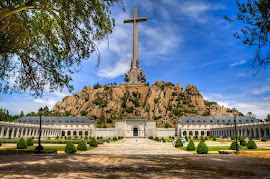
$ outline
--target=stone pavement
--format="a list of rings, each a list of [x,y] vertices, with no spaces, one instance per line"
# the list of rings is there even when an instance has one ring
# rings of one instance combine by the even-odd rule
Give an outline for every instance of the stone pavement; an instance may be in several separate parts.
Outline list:
[[[107,145],[99,145],[98,148],[87,151],[82,153],[83,154],[107,155],[173,155],[192,154],[192,153],[178,149],[174,147],[173,147],[172,143],[164,143],[156,142],[156,141],[145,138],[124,138],[122,140],[106,144]]]

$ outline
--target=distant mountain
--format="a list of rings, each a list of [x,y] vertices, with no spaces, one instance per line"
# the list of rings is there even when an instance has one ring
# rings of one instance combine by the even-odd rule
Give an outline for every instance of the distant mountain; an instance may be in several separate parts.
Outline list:
[[[63,98],[62,102],[57,102],[52,111],[56,114],[70,116],[86,116],[96,121],[97,127],[114,127],[114,120],[120,120],[125,116],[141,116],[149,118],[151,120],[156,120],[158,127],[173,127],[177,120],[183,119],[186,116],[233,116],[231,109],[219,105],[215,102],[211,102],[205,101],[197,88],[193,85],[189,83],[184,92],[182,86],[179,84],[175,85],[170,82],[157,81],[152,86],[142,85],[96,85],[92,88],[84,85],[83,90],[71,96],[67,96]]]

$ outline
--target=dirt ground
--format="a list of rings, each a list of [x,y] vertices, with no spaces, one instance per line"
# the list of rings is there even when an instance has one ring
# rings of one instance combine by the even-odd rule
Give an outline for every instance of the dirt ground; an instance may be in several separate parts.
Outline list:
[[[111,178],[194,178],[266,178],[270,177],[270,158],[261,158],[240,156],[230,155],[178,155],[168,156],[131,155],[114,156],[102,155],[88,155],[78,154],[74,155],[59,154],[55,155],[0,155],[0,178]]]

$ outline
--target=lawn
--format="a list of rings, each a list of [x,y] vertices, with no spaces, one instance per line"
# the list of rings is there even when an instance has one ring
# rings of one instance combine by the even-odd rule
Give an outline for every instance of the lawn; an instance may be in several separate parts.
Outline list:
[[[43,146],[45,150],[46,149],[57,149],[59,151],[64,151],[65,150],[65,146]],[[25,151],[29,150],[33,150],[37,147],[35,146],[29,146],[25,149],[17,149],[16,147],[10,148],[6,148],[6,150],[25,150]],[[96,147],[87,146],[87,150],[91,150],[92,149]]]
[[[211,151],[225,150],[229,150],[229,146],[208,146],[208,150]],[[259,147],[256,149],[247,149],[247,147],[245,146],[241,146],[241,150],[246,151],[265,151],[270,150],[270,149],[263,148],[259,148]],[[180,147],[181,150],[183,150],[187,151],[186,147]]]

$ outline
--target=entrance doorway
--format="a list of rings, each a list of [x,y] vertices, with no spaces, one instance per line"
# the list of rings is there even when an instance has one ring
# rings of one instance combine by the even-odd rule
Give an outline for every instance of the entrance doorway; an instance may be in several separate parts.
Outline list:
[[[135,128],[133,130],[133,136],[138,136],[138,130],[139,129]]]

